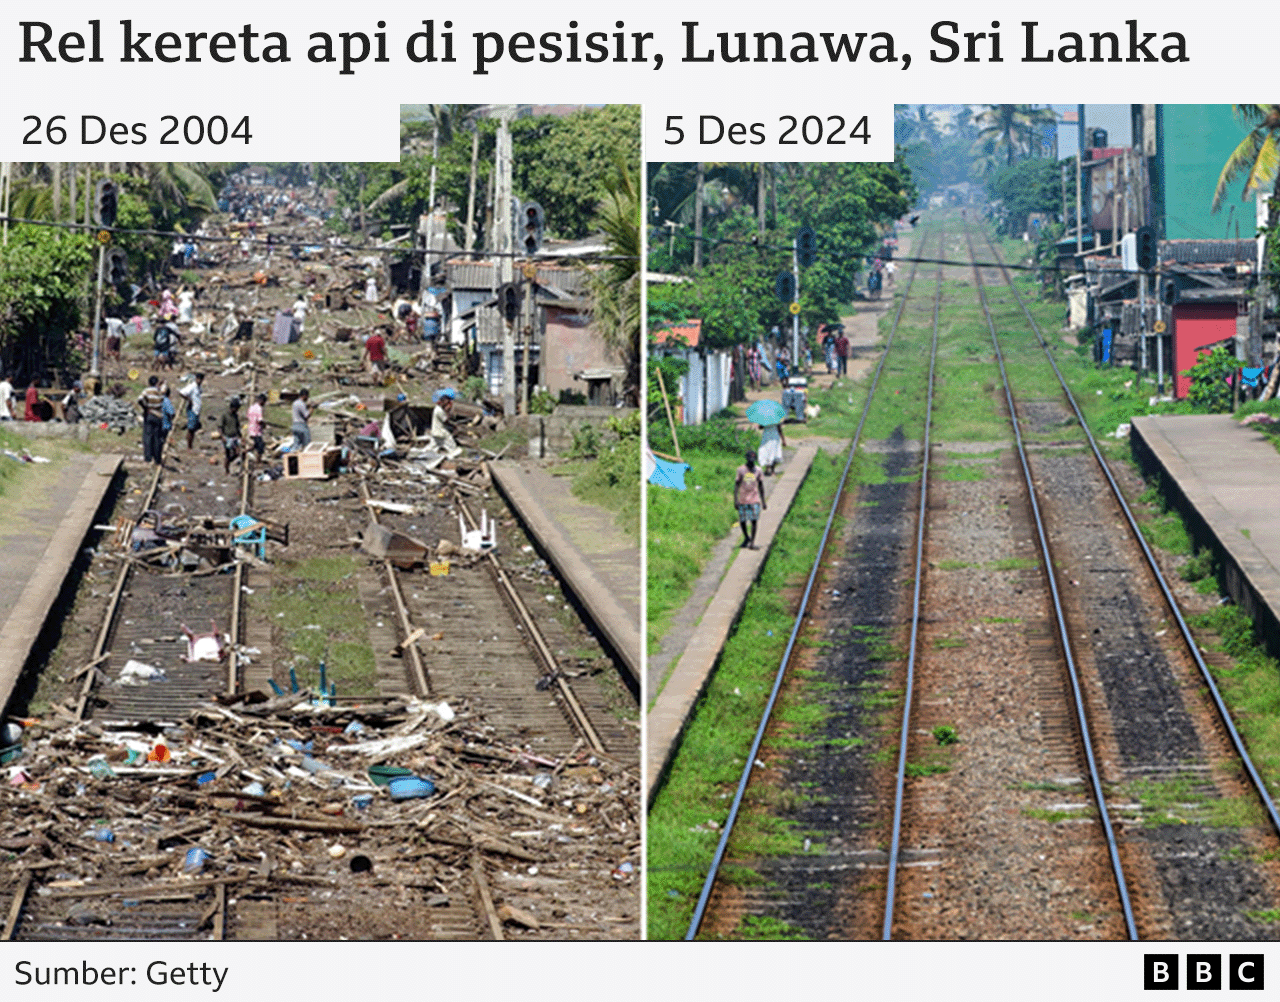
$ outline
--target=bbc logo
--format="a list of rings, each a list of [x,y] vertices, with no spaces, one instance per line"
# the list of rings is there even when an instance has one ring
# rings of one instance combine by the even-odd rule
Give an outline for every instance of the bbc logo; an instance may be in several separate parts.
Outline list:
[[[1186,959],[1186,990],[1221,990],[1223,986],[1223,956],[1219,954],[1187,954]],[[1264,990],[1264,954],[1230,954],[1226,966],[1228,990]],[[1180,955],[1175,954],[1144,954],[1144,990],[1179,990]]]

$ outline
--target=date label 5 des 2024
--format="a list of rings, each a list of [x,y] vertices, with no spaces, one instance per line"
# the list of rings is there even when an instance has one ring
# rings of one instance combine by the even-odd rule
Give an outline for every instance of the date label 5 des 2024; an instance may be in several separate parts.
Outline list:
[[[712,146],[725,142],[734,145],[762,145],[769,141],[768,133],[771,127],[778,145],[845,145],[857,142],[867,144],[870,140],[868,116],[820,115],[781,115],[772,127],[763,122],[742,122],[728,121],[714,114],[697,115],[696,132],[691,121],[686,125],[686,118],[692,120],[695,116],[667,115],[664,133],[665,145],[680,145],[696,135],[698,146]]]
[[[241,142],[248,146],[252,137],[249,116],[245,115],[237,120],[220,115],[205,116],[191,115],[187,116],[165,115],[160,118],[159,141],[161,145],[199,146],[206,143],[217,146],[230,142]],[[96,115],[84,114],[78,116],[80,145],[107,143],[118,145],[142,145],[148,142],[148,122],[112,122]],[[23,118],[25,130],[23,145],[62,145],[69,137],[69,130],[76,127],[65,115],[54,115],[46,119],[36,115],[28,115]]]

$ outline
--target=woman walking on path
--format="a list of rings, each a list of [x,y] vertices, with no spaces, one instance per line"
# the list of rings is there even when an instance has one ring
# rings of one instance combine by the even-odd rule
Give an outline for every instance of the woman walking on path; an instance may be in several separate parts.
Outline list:
[[[775,466],[783,460],[782,448],[786,445],[785,438],[780,424],[762,426],[762,434],[759,452],[759,462],[765,471],[765,475],[773,475]]]
[[[761,511],[767,509],[762,475],[757,463],[757,453],[749,449],[745,455],[745,463],[736,470],[735,499],[740,527],[743,534],[742,548],[757,549],[755,542],[758,522]]]

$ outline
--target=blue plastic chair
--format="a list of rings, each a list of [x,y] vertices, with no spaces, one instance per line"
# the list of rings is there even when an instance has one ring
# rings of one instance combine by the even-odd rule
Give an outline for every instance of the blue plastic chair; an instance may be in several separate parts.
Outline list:
[[[230,528],[233,534],[233,543],[237,546],[247,546],[255,550],[257,557],[261,560],[265,560],[265,546],[267,535],[266,526],[251,515],[245,514],[236,517],[230,521]]]

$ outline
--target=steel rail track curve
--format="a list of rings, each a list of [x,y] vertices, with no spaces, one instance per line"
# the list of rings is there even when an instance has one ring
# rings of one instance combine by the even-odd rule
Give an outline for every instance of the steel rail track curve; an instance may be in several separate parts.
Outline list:
[[[966,225],[965,236],[971,257],[980,303],[992,337],[992,342],[1001,376],[1010,420],[1040,548],[1046,579],[1050,592],[1062,651],[1071,684],[1080,736],[1087,763],[1090,783],[1108,846],[1108,851],[1129,939],[1135,942],[1139,937],[1119,853],[1115,830],[1108,810],[1095,755],[1078,671],[1049,547],[1047,532],[1043,519],[1022,436],[1021,427],[995,325],[987,302],[985,285],[974,253],[971,232]]]
[[[1263,803],[1274,830],[1280,836],[1280,816],[1265,783],[1258,772],[1186,621],[1149,545],[1141,532],[1136,519],[1117,482],[1112,474],[1086,421],[1057,364],[1038,324],[1030,313],[1002,261],[1000,266],[1007,282],[1046,355],[1070,406],[1086,436],[1095,459],[1104,475],[1171,613],[1176,621],[1183,639],[1210,693],[1220,718],[1243,765]],[[998,261],[1000,257],[998,249],[990,245]]]
[[[922,574],[927,507],[931,433],[938,341],[939,316],[943,287],[943,268],[939,261],[932,317],[932,335],[922,452],[921,480],[915,556],[913,600],[903,711],[895,785],[895,798],[887,876],[886,897],[881,939],[887,941],[891,939],[904,802],[908,743],[910,734],[910,717],[914,686],[923,585]],[[940,250],[945,250],[945,229],[939,229]]]
[[[891,349],[918,270],[918,262],[912,268],[885,345],[868,391],[866,401],[849,449],[841,478],[837,487],[794,622],[767,702],[753,741],[712,861],[684,939],[689,942],[695,938],[702,923],[717,876],[768,724],[786,674],[834,522],[835,515],[845,491],[847,481],[882,371]]]

